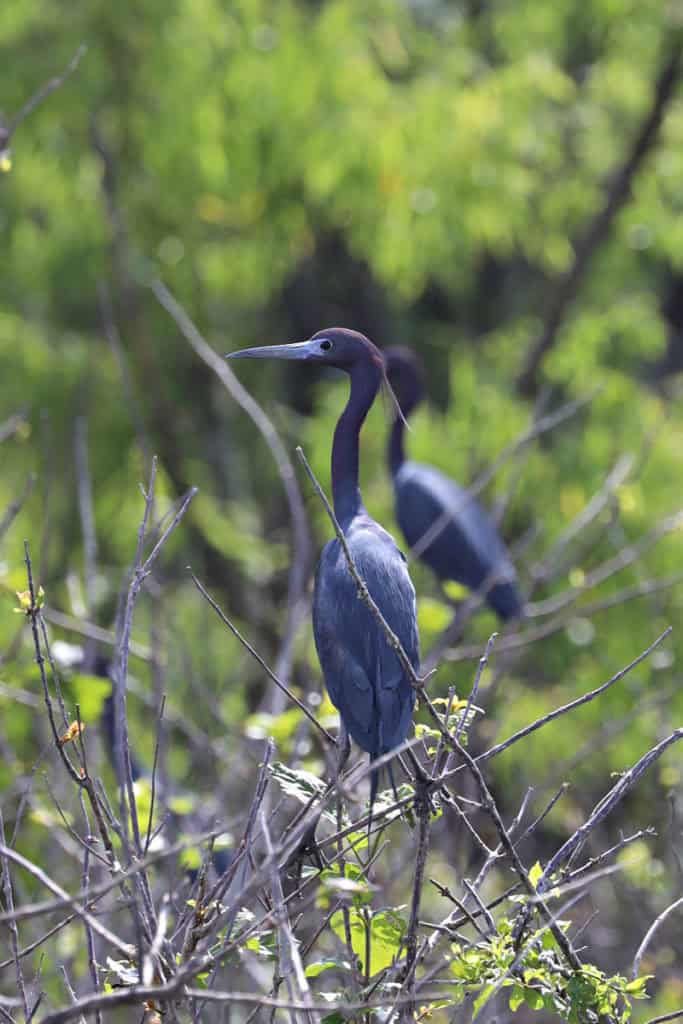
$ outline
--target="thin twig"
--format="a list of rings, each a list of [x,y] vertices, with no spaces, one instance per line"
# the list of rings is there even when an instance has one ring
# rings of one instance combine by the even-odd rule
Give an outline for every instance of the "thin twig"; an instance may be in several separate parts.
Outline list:
[[[640,654],[627,665],[616,673],[606,682],[599,687],[552,711],[519,730],[507,739],[493,746],[476,758],[478,763],[486,762],[527,736],[572,710],[594,700],[611,687],[619,682],[642,662],[647,659],[672,631],[670,625]]]
[[[303,600],[311,561],[311,547],[305,507],[292,463],[273,424],[258,404],[242,385],[223,359],[210,347],[188,315],[161,280],[157,279],[150,286],[158,302],[169,314],[194,351],[216,375],[233,398],[249,416],[263,437],[272,455],[286,495],[292,524],[292,556],[290,560],[285,637],[278,661],[279,673],[287,679],[291,660],[291,649],[305,604]]]
[[[645,1024],[667,1024],[667,1022],[683,1017],[683,1008],[649,1019]]]
[[[529,897],[538,898],[538,905],[559,947],[572,970],[578,972],[581,968],[581,963],[567,936],[558,925],[552,913],[545,902],[540,896],[538,887],[534,887],[505,827],[495,802],[477,763],[467,750],[454,740],[462,757],[474,778],[480,793],[481,800],[495,825],[503,848]]]
[[[271,891],[279,940],[279,952],[280,956],[279,973],[286,985],[291,1002],[300,1001],[307,1007],[311,1002],[310,991],[299,952],[284,905],[284,897],[281,880],[273,854],[273,848],[265,816],[261,809],[259,815],[267,854],[271,861],[270,877]],[[311,1023],[314,1019],[312,1013],[304,1011],[305,1019]],[[296,1011],[291,1011],[292,1024],[296,1024]]]
[[[435,541],[454,518],[487,487],[503,465],[534,440],[569,419],[584,407],[592,402],[598,393],[598,388],[587,395],[571,401],[538,420],[533,421],[531,426],[504,448],[497,457],[486,469],[467,489],[454,504],[447,509],[434,521],[408,553],[408,561],[418,557]],[[495,580],[485,580],[481,588],[484,596],[486,586],[490,587]]]
[[[144,850],[144,856],[148,854],[152,833],[152,828],[155,805],[157,778],[157,773],[160,743],[159,738],[166,700],[165,693],[161,700],[157,722],[157,728],[152,771],[151,782],[151,791],[149,815]]]
[[[0,540],[9,529],[31,494],[37,478],[34,474],[30,474],[23,489],[17,497],[8,506],[0,522]]]
[[[54,900],[22,905],[10,914],[6,912],[0,914],[0,924],[14,919],[18,921],[57,912],[87,901],[94,902],[121,885],[121,883],[133,877],[142,870],[160,863],[221,833],[222,829],[214,829],[198,835],[185,837],[163,850],[150,854],[142,860],[137,861],[125,870],[119,870],[115,878],[81,891],[72,896],[65,893]],[[0,967],[6,967],[8,963],[2,962]],[[62,922],[59,927],[67,922]]]
[[[62,86],[66,80],[76,69],[87,50],[85,45],[81,44],[65,69],[60,75],[54,77],[44,84],[20,109],[0,130],[0,152],[8,148],[13,135],[21,123],[51,94]]]
[[[47,889],[58,897],[60,901],[59,906],[70,906],[78,916],[87,921],[93,930],[112,946],[127,957],[131,956],[134,951],[132,946],[122,940],[103,925],[82,906],[80,900],[75,900],[40,868],[24,857],[2,843],[0,847],[0,856],[6,857],[28,872]],[[20,908],[11,915],[2,914],[2,920],[12,916],[16,918],[30,916],[24,912],[25,908]]]
[[[415,969],[417,965],[417,940],[419,916],[429,841],[430,817],[430,804],[428,791],[423,781],[418,778],[416,782],[416,812],[418,820],[418,834],[410,914],[406,942],[406,961],[403,979],[408,992],[414,991]]]
[[[10,942],[17,986],[23,1008],[25,1020],[29,1015],[28,999],[19,950],[18,930],[16,920],[12,917],[9,922]],[[2,878],[2,885],[4,896],[4,902],[8,912],[13,915],[14,909],[14,901],[13,890],[9,866],[8,856],[4,852],[1,858]],[[4,850],[6,844],[2,811],[0,808],[0,841]]]
[[[548,862],[537,885],[537,893],[543,893],[548,886],[553,875],[561,866],[585,840],[590,833],[602,820],[610,814],[632,788],[643,774],[670,746],[683,738],[683,728],[679,728],[648,751],[626,772],[596,806],[586,822],[574,832]]]
[[[276,675],[269,667],[261,656],[251,644],[243,636],[204,587],[188,565],[188,570],[195,586],[212,607],[221,620],[257,662],[268,676],[302,712],[316,729],[327,743],[336,746],[336,741],[318,721],[310,710]]]
[[[156,470],[156,458],[152,465],[148,491],[145,498],[145,509],[139,533],[135,565],[128,591],[117,654],[116,705],[116,742],[118,746],[116,759],[121,780],[125,780],[125,785],[137,857],[142,855],[141,836],[137,812],[137,805],[133,785],[126,711],[126,691],[130,642],[134,609],[139,592],[145,579],[149,575],[162,548],[183,518],[198,489],[193,486],[181,501],[173,517],[146,558],[143,562],[143,546],[152,503]],[[143,872],[141,880],[150,917],[154,917],[149,885]]]
[[[641,962],[649,945],[658,929],[675,910],[683,906],[683,896],[668,906],[654,921],[646,933],[635,954],[632,969],[632,979],[639,977]]]

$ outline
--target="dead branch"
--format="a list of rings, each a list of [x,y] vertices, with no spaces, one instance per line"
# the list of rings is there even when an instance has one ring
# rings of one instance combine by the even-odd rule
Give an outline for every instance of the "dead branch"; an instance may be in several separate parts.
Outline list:
[[[50,95],[62,86],[67,79],[77,68],[82,58],[87,51],[87,47],[82,43],[65,69],[60,75],[54,77],[47,82],[32,96],[24,104],[17,113],[7,121],[0,123],[0,156],[7,152],[14,134],[22,122]]]

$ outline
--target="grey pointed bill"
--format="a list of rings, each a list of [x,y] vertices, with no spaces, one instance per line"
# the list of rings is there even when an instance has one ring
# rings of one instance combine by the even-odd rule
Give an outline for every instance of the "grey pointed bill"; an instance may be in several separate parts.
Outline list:
[[[320,339],[309,341],[279,345],[254,347],[235,351],[225,355],[225,359],[240,359],[244,358],[265,359],[296,360],[300,361],[312,359],[320,356]]]

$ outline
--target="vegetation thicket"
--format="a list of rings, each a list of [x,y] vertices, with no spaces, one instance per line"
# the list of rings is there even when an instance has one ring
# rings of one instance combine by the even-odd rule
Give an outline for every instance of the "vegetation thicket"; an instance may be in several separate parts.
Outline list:
[[[457,1],[261,0],[74,1],[68,6],[7,0],[0,6],[0,595],[0,1020],[110,1020],[487,1021],[544,1013],[576,1024],[683,1017],[681,675],[683,408],[683,12],[662,0]],[[421,357],[429,400],[410,417],[409,456],[466,485],[492,513],[511,552],[529,615],[502,626],[484,603],[412,559],[426,688],[417,683],[416,746],[428,778],[397,770],[398,791],[379,794],[370,848],[365,837],[368,778],[355,749],[349,774],[334,780],[336,713],[324,691],[308,617],[312,566],[334,530],[311,477],[329,494],[331,433],[347,396],[347,383],[277,365],[245,365],[238,382],[222,355],[239,348],[301,340],[332,324],[361,330],[379,346],[410,345]],[[361,488],[370,514],[399,538],[384,450],[395,407],[378,399],[361,434]],[[612,679],[605,690],[563,712],[557,711]]]

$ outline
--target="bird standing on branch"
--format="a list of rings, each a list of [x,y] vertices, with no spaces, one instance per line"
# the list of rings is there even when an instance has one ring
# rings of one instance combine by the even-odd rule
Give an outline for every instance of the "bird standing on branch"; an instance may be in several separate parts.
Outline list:
[[[405,559],[391,536],[365,511],[359,487],[359,432],[386,374],[382,354],[363,334],[340,328],[331,328],[316,333],[308,342],[246,349],[230,354],[229,358],[274,358],[335,367],[349,374],[351,387],[349,399],[334,432],[331,469],[334,511],[359,574],[389,627],[394,631],[416,672],[420,663],[415,593]],[[313,604],[313,632],[329,696],[341,715],[340,766],[348,755],[348,734],[373,760],[401,745],[410,732],[414,702],[414,688],[379,622],[361,599],[338,538],[326,543],[317,569]],[[371,773],[371,808],[377,791],[378,772]]]
[[[516,573],[508,552],[493,522],[478,502],[463,488],[432,466],[406,461],[404,450],[405,420],[421,401],[424,391],[421,372],[416,356],[410,349],[397,347],[385,350],[386,372],[403,414],[397,412],[390,435],[387,456],[394,487],[396,519],[408,543],[422,561],[429,566],[441,581],[453,580],[482,595],[501,620],[515,619],[523,613],[523,605],[516,579]]]

